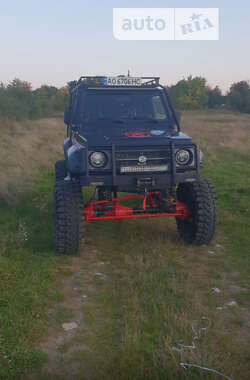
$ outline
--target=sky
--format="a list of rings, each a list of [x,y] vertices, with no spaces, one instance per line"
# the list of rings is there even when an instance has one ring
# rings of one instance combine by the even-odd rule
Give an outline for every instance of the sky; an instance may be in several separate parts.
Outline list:
[[[69,81],[77,79],[82,75],[109,75],[126,74],[129,68],[132,76],[160,76],[162,84],[169,85],[173,84],[189,75],[206,77],[210,86],[219,85],[224,92],[228,90],[233,82],[244,80],[250,80],[250,2],[244,1],[233,2],[228,0],[191,1],[133,0],[41,0],[12,0],[6,1],[0,0],[0,81],[7,83],[16,77],[31,82],[34,89],[43,84],[59,87],[63,86]],[[114,38],[113,33],[113,7],[118,8],[189,8],[220,8],[220,41],[121,41]]]

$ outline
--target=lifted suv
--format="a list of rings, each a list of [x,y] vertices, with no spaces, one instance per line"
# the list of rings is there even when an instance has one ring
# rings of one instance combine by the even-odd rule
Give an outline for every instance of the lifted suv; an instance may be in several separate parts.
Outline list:
[[[65,160],[55,162],[56,180],[54,192],[55,214],[55,245],[58,252],[64,254],[76,254],[84,235],[84,223],[99,220],[119,220],[129,218],[162,217],[173,216],[176,220],[179,233],[185,242],[197,245],[208,244],[215,234],[217,222],[216,196],[212,184],[207,180],[200,177],[200,153],[196,144],[186,135],[180,131],[179,115],[173,108],[167,91],[159,82],[159,77],[146,77],[138,78],[118,76],[119,77],[81,77],[71,90],[70,104],[65,114],[65,123],[67,127],[67,137],[64,143],[64,152]],[[82,187],[96,187],[97,198],[83,205]],[[138,207],[127,207],[127,199],[139,198],[135,203]],[[117,198],[117,192],[125,192],[131,194]]]

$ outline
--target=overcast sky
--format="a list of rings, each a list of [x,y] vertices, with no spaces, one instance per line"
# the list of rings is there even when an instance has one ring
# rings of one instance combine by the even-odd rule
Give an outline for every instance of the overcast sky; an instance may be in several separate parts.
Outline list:
[[[224,91],[228,89],[233,81],[250,80],[250,2],[244,1],[233,2],[228,0],[212,1],[196,1],[128,0],[124,1],[104,0],[10,0],[6,1],[0,0],[0,81],[7,82],[16,77],[31,82],[34,88],[44,84],[49,84],[59,87],[64,85],[68,81],[77,79],[82,75],[96,75],[105,74],[110,75],[125,74],[129,68],[132,75],[159,75],[163,84],[172,84],[189,75],[200,75],[206,77],[210,85],[214,86],[218,84]],[[138,7],[177,8],[190,7],[194,8],[203,7],[215,7],[220,9],[220,41],[120,41],[113,38],[112,13],[113,7]]]

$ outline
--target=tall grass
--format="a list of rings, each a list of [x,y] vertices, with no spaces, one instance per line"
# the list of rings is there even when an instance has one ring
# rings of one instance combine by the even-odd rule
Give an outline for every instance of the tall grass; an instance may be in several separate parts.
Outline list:
[[[58,300],[60,296],[58,289],[55,285],[54,268],[60,266],[60,259],[54,255],[53,240],[53,224],[51,210],[52,175],[45,174],[38,177],[42,184],[38,184],[35,192],[28,193],[13,204],[1,202],[0,225],[0,337],[1,344],[0,349],[0,379],[17,378],[40,365],[46,360],[46,355],[37,349],[36,345],[38,340],[46,332],[49,321],[48,306]]]
[[[0,128],[1,132],[0,145],[0,200],[11,201],[18,199],[18,196],[29,190],[40,176],[41,170],[46,170],[53,167],[56,158],[62,156],[62,146],[65,133],[65,128],[62,120],[54,118],[32,121],[28,120],[20,122],[16,122],[6,119],[0,119]]]

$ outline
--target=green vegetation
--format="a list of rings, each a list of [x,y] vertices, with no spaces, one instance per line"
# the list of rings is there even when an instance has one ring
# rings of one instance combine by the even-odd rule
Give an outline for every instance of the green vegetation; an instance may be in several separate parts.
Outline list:
[[[223,149],[217,154],[216,159],[208,155],[209,164],[204,171],[207,176],[215,183],[221,209],[221,228],[224,232],[226,237],[226,243],[232,256],[234,264],[239,267],[242,273],[250,274],[250,262],[249,258],[250,236],[250,185],[250,156],[234,152],[229,149]]]
[[[64,111],[69,101],[69,93],[67,87],[59,89],[53,86],[44,85],[35,90],[32,90],[31,84],[25,81],[19,79],[15,79],[6,86],[2,83],[0,83],[0,117],[2,117],[19,120],[26,119],[37,119],[37,118],[53,116]]]
[[[235,83],[231,86],[230,91],[228,95],[228,103],[231,108],[239,111],[242,112],[250,113],[250,87],[249,82],[244,81],[240,81],[242,82]]]
[[[36,342],[47,330],[49,321],[48,306],[61,298],[60,293],[55,285],[54,268],[60,268],[61,259],[55,256],[53,246],[53,220],[51,212],[52,206],[52,200],[51,196],[53,179],[51,173],[45,173],[36,184],[36,192],[28,193],[13,205],[1,203],[0,224],[0,333],[0,379],[17,378],[42,364],[47,356],[36,348]]]
[[[204,108],[208,103],[208,98],[206,84],[206,79],[199,77],[192,78],[192,75],[186,79],[181,80],[175,85],[170,88],[170,94],[174,102],[176,107],[182,109],[197,109]]]
[[[176,107],[183,110],[189,110],[211,108],[223,108],[232,109],[232,110],[246,113],[250,113],[250,84],[246,81],[242,81],[237,83],[233,83],[226,95],[222,95],[221,89],[217,86],[213,88],[207,85],[206,79],[201,77],[194,77],[190,76],[187,78],[182,80],[168,88],[171,96]]]
[[[66,108],[69,102],[69,92],[76,83],[76,81],[67,82],[67,85],[59,89],[53,86],[43,85],[39,89],[32,90],[31,84],[16,78],[6,85],[0,82],[0,117],[19,120],[28,119],[35,119],[60,115]],[[233,84],[227,94],[223,96],[219,87],[212,88],[208,86],[205,78],[189,76],[185,79],[180,80],[177,84],[168,87],[171,96],[176,107],[183,110],[189,110],[211,108],[226,108],[245,113],[250,113],[250,86],[247,81],[243,81]]]
[[[235,379],[247,380],[250,376],[249,353],[249,311],[250,267],[249,263],[250,229],[250,149],[249,116],[222,112],[184,112],[183,130],[193,136],[205,154],[203,175],[212,180],[218,193],[220,213],[219,231],[214,242],[208,247],[193,247],[185,245],[178,237],[174,220],[167,219],[92,223],[87,226],[86,244],[75,267],[77,295],[88,294],[81,307],[83,322],[70,339],[58,345],[57,350],[59,361],[51,368],[43,366],[47,359],[39,342],[46,340],[49,326],[59,330],[62,323],[75,320],[75,309],[63,302],[62,285],[72,273],[67,269],[74,259],[56,256],[53,249],[52,158],[47,162],[48,170],[43,169],[39,177],[35,177],[32,186],[12,204],[2,201],[0,217],[0,341],[0,379],[18,378],[32,371],[36,379],[67,379],[68,368],[75,370],[79,379],[174,379],[216,379],[221,377],[193,368],[186,371],[179,366],[180,361],[201,365],[218,370]],[[190,346],[193,338],[192,323],[196,329],[202,316],[207,316],[211,322],[210,326],[195,343],[197,348],[183,351],[183,357],[171,348],[181,342]],[[239,306],[230,307],[224,305],[234,299]],[[221,288],[221,293],[214,293],[213,287]],[[85,191],[85,202],[91,194]],[[104,276],[94,275],[100,271]]]

